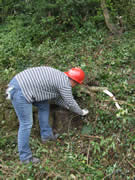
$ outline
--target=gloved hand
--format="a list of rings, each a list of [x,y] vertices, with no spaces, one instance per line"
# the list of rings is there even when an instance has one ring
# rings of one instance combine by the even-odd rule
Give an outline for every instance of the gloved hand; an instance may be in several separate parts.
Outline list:
[[[82,117],[83,116],[84,116],[88,114],[90,112],[86,109],[81,110],[83,111]]]

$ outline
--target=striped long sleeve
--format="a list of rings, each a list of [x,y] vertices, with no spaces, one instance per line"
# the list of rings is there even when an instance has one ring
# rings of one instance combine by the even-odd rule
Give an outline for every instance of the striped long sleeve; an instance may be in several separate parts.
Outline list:
[[[74,99],[72,93],[72,88],[68,77],[65,73],[53,68],[49,67],[42,66],[40,67],[36,67],[27,69],[21,72],[15,76],[25,97],[27,100],[27,101],[31,103],[36,102],[47,100],[52,100],[56,101],[56,103],[63,106],[80,115],[82,115],[82,110]]]
[[[72,111],[80,115],[84,114],[83,113],[81,109],[77,103],[74,99],[72,93],[72,91],[71,87],[64,87],[60,89],[59,88],[59,92],[61,97],[66,104],[67,107]]]

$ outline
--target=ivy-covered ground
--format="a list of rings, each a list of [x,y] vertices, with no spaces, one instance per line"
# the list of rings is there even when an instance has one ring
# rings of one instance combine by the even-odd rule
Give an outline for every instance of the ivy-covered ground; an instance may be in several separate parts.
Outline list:
[[[76,32],[66,32],[53,39],[48,38],[36,45],[30,41],[28,31],[19,21],[11,21],[11,25],[1,27],[0,32],[0,56],[1,86],[6,84],[16,73],[26,68],[41,65],[48,65],[59,69],[63,71],[74,66],[80,66],[86,73],[86,84],[90,86],[94,85],[102,87],[107,87],[115,96],[122,109],[118,111],[111,99],[106,95],[101,92],[96,93],[93,97],[81,92],[78,86],[73,92],[75,97],[82,108],[86,108],[90,111],[89,115],[81,119],[84,125],[69,130],[69,133],[63,133],[56,142],[49,142],[46,144],[41,144],[39,134],[36,127],[33,128],[30,142],[33,154],[41,159],[41,163],[37,165],[30,164],[26,165],[20,164],[17,151],[17,133],[18,125],[14,126],[15,122],[12,122],[5,118],[0,123],[0,179],[9,180],[23,179],[27,180],[44,179],[63,179],[110,180],[132,180],[135,176],[135,47],[134,32],[126,32],[119,36],[114,36],[110,34],[105,30],[97,30],[96,28],[82,29]]]

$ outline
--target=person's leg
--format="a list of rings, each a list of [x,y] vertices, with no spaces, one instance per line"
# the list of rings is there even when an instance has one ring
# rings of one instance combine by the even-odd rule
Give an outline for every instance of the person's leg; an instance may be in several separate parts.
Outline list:
[[[19,120],[19,124],[18,139],[18,147],[20,159],[22,161],[26,160],[32,157],[32,154],[29,145],[29,139],[33,122],[32,113],[32,104],[28,103],[20,90],[19,90],[15,92],[13,97],[12,102],[13,105]]]
[[[38,116],[40,128],[41,139],[44,140],[49,138],[53,136],[52,128],[50,127],[49,120],[49,105],[48,101],[44,101],[40,102],[33,103],[33,105],[35,105],[37,107],[38,111]]]
[[[26,160],[32,157],[32,154],[29,145],[29,139],[33,122],[32,111],[32,104],[27,102],[27,101],[22,93],[22,92],[16,79],[14,79],[16,78],[12,79],[9,85],[10,87],[14,87],[13,88],[10,92],[11,98],[12,103],[19,120],[18,140],[18,149],[21,162],[22,161]]]

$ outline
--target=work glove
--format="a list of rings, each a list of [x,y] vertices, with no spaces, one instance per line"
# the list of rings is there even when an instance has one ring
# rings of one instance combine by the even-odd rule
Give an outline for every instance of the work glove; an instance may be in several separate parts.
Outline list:
[[[83,109],[82,112],[83,112],[82,116],[84,116],[88,114],[90,112],[86,109]]]
[[[11,99],[11,96],[10,91],[15,88],[13,86],[9,86],[6,90],[6,99],[9,100]]]

